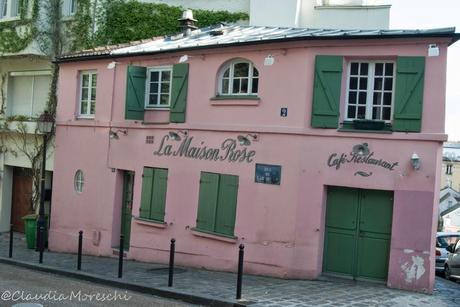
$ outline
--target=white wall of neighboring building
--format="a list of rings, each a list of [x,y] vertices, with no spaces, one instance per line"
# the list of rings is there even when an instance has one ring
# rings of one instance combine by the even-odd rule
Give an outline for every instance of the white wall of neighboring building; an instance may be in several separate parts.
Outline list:
[[[298,27],[299,23],[301,6],[301,1],[297,0],[250,0],[250,25],[257,26],[267,26],[290,27]]]
[[[389,14],[390,10],[388,6],[368,7],[370,6],[352,7],[326,6],[315,7],[315,13],[312,17],[314,27],[319,28],[359,29],[389,29]],[[308,24],[310,20],[302,20],[302,24]]]
[[[250,0],[250,25],[259,26],[275,26],[296,27],[319,28],[362,29],[389,29],[389,23],[390,5],[385,4],[385,1],[373,0],[334,0]]]
[[[450,232],[459,232],[460,230],[460,207],[455,210],[443,216],[442,215],[443,221],[443,231]]]
[[[249,6],[250,0],[139,0],[142,2],[161,3],[166,4],[172,6],[180,6],[185,8],[194,9],[202,9],[218,11],[241,12],[249,13]]]
[[[4,103],[5,113],[4,117],[15,115],[23,115],[29,117],[35,117],[43,112],[47,102],[50,83],[51,63],[47,59],[36,56],[9,56],[0,59],[0,76],[4,76],[4,83],[0,84],[2,87],[5,101],[0,101],[0,103]],[[14,167],[31,168],[30,160],[17,148],[24,143],[19,139],[19,133],[16,139],[10,138],[4,139],[4,146],[10,150],[0,155],[0,232],[8,231],[10,227],[11,205],[12,199],[13,171]],[[36,126],[36,122],[32,121],[24,121],[29,133],[27,144],[31,153],[34,149],[32,147],[34,137],[33,136]],[[49,172],[53,170],[54,153],[54,144],[49,144],[47,151],[47,157],[46,168]],[[19,122],[13,121],[9,123],[9,127],[12,131],[16,130]],[[51,182],[48,178],[47,187],[51,187]],[[0,118],[0,121],[3,125],[4,118]]]

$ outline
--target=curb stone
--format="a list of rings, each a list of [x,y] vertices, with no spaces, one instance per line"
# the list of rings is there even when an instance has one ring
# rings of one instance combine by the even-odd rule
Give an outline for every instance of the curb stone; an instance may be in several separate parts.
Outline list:
[[[80,272],[73,270],[58,269],[47,265],[38,265],[3,257],[0,257],[0,263],[12,265],[34,270],[78,279],[127,290],[143,293],[171,299],[179,300],[188,303],[216,307],[243,307],[247,306],[256,307],[262,306],[251,302],[243,300],[235,301],[219,299],[212,297],[202,295],[198,295],[182,291],[167,287],[150,287],[133,283],[129,283],[122,280],[102,277],[93,274]]]

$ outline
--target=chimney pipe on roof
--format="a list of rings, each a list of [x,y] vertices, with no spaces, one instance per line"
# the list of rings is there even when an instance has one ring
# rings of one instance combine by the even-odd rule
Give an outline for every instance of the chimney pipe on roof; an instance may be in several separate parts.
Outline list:
[[[198,21],[193,18],[193,11],[191,10],[185,10],[182,15],[182,18],[178,19],[180,21],[180,25],[183,30],[184,37],[185,36],[189,36],[191,35],[191,31],[197,29],[197,28],[194,23]]]

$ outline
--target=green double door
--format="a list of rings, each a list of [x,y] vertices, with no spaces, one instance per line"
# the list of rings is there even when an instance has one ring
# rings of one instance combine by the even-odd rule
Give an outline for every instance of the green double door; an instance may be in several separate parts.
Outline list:
[[[327,193],[327,203],[323,267],[324,272],[347,275],[355,278],[387,280],[392,221],[393,201],[393,192],[377,190],[367,190],[338,187],[329,187]]]

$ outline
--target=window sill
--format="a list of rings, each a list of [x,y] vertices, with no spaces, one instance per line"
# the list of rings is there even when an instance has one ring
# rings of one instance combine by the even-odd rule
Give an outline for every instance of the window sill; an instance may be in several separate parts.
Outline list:
[[[393,132],[394,131],[384,130],[366,130],[362,129],[344,128],[340,128],[336,131],[342,132],[359,133],[367,133],[384,134],[392,134]]]
[[[260,101],[260,97],[259,97],[255,95],[223,95],[221,96],[216,96],[211,98],[211,105],[222,106],[236,105],[241,106],[255,106],[259,105]]]
[[[168,223],[159,221],[146,219],[138,217],[133,217],[136,223],[141,225],[154,227],[163,229],[167,227],[167,224]]]
[[[83,115],[77,115],[76,118],[78,120],[94,120],[95,116]]]
[[[385,123],[379,122],[374,124],[372,121],[368,120],[362,121],[345,121],[341,123],[341,127],[337,130],[341,132],[364,133],[370,133],[391,134],[393,131],[390,123]]]
[[[20,16],[8,17],[10,16],[6,17],[0,18],[0,23],[2,22],[6,22],[20,20]]]
[[[192,228],[191,231],[193,235],[200,237],[202,237],[224,242],[236,244],[238,240],[239,239],[235,236],[231,236],[213,232],[202,230],[196,228]]]

